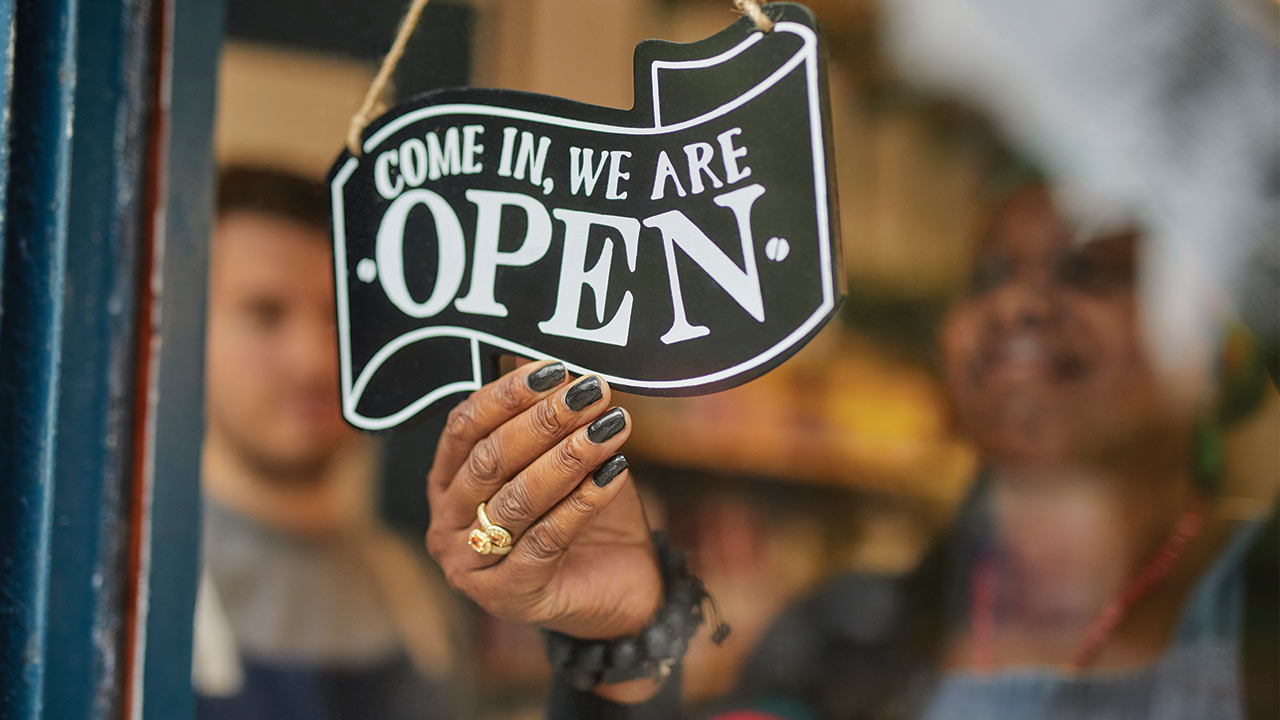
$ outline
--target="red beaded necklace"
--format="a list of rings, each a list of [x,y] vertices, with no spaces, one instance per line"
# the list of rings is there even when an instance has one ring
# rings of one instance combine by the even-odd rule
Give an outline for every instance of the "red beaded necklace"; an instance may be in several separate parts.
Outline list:
[[[1187,546],[1203,530],[1209,503],[1199,498],[1180,518],[1164,544],[1139,571],[1119,595],[1106,606],[1086,631],[1068,666],[1071,671],[1078,672],[1091,664],[1117,627],[1130,611],[1168,577],[1175,563]],[[993,563],[988,559],[977,564],[971,577],[971,610],[970,623],[973,640],[972,660],[975,667],[983,672],[995,669],[996,608],[998,593],[998,574]]]

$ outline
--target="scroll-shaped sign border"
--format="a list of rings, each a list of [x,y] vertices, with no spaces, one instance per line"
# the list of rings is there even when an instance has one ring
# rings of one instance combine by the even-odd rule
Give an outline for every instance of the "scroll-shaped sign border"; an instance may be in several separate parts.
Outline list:
[[[749,32],[742,41],[715,56],[689,60],[652,59],[645,78],[636,73],[638,85],[645,79],[652,96],[652,124],[637,126],[610,124],[478,102],[450,102],[411,109],[398,116],[395,108],[382,117],[389,118],[363,141],[362,148],[366,158],[393,134],[410,124],[441,115],[469,115],[527,121],[620,135],[660,135],[695,127],[733,112],[771,88],[803,64],[806,87],[808,129],[811,141],[818,254],[821,264],[822,302],[811,315],[780,341],[746,361],[709,374],[673,380],[649,380],[616,376],[559,357],[573,374],[598,374],[619,390],[652,395],[688,395],[712,392],[744,382],[769,370],[798,350],[833,314],[839,302],[838,274],[839,259],[833,256],[832,234],[836,227],[833,186],[827,164],[827,129],[824,125],[825,82],[819,37],[811,26],[784,19],[795,12],[812,19],[808,9],[789,3],[778,3],[767,8],[778,11],[785,18],[774,24],[773,33],[793,34],[802,40],[802,48],[771,74],[742,94],[706,113],[668,125],[663,122],[659,97],[659,71],[708,69],[727,62],[768,37],[760,32]],[[361,161],[345,154],[335,166],[331,183],[341,392],[344,415],[351,424],[366,430],[390,429],[449,395],[476,390],[485,383],[481,344],[533,359],[552,359],[542,351],[487,332],[453,325],[425,327],[406,332],[377,351],[353,381],[343,189]],[[414,342],[439,337],[470,339],[472,378],[441,385],[389,416],[376,418],[360,415],[356,409],[375,372],[400,349]],[[648,41],[637,51],[656,53],[696,55],[699,46],[712,44],[716,37],[688,44]],[[505,91],[504,98],[518,97],[548,99],[543,96]],[[559,99],[552,99],[576,107],[601,110]],[[729,32],[751,21],[745,18],[724,32]],[[480,98],[487,91],[475,90]]]

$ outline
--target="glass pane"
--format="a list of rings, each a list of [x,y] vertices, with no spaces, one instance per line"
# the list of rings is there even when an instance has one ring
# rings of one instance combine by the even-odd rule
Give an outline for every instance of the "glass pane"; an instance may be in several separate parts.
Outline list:
[[[1241,644],[1270,599],[1258,574],[1263,522],[1274,515],[1280,406],[1266,366],[1276,311],[1237,291],[1257,279],[1240,259],[1261,252],[1239,216],[1264,217],[1245,172],[1267,173],[1265,135],[1241,125],[1231,162],[1190,161],[1180,144],[1220,142],[1185,107],[1216,100],[1270,118],[1229,87],[1278,65],[1253,12],[1205,8],[1240,46],[1135,24],[1104,9],[1056,24],[1012,6],[941,10],[920,1],[894,4],[812,1],[825,33],[846,295],[837,317],[800,353],[758,380],[725,392],[689,399],[615,396],[633,417],[625,452],[650,525],[668,530],[734,630],[720,648],[702,630],[685,656],[679,685],[685,706],[710,714],[747,709],[822,717],[1239,717],[1258,684],[1251,674],[1276,643]],[[537,629],[495,619],[451,589],[421,543],[429,517],[423,486],[443,422],[439,413],[373,438],[350,431],[338,417],[325,176],[399,18],[401,3],[230,0],[218,137],[224,179],[211,265],[204,589],[197,619],[196,683],[204,713],[261,707],[382,717],[541,717],[552,676]],[[395,98],[461,84],[538,92],[616,108],[632,107],[633,47],[648,37],[688,42],[711,36],[736,19],[728,0],[432,2],[394,77]],[[1165,75],[1137,61],[1163,62],[1124,43],[1142,37],[1174,59]],[[1238,238],[1213,245],[1197,234],[1210,217]],[[1240,203],[1223,204],[1212,184],[1237,177]],[[1200,71],[1220,51],[1240,70]],[[1186,122],[1153,122],[1157,110]]]

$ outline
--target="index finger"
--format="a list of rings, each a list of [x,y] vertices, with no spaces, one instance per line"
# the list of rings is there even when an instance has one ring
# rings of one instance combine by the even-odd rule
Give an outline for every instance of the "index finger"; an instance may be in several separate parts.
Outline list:
[[[451,411],[437,447],[434,462],[428,478],[428,494],[445,489],[476,443],[507,421],[523,412],[564,382],[568,375],[564,365],[556,360],[540,364],[529,364],[519,367],[478,390]]]

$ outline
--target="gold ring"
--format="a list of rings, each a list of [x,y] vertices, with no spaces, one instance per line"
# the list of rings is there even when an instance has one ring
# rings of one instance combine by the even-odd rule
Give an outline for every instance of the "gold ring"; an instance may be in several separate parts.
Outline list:
[[[490,521],[485,511],[486,503],[482,502],[477,506],[477,518],[482,528],[473,529],[468,537],[468,544],[478,553],[484,555],[492,554],[497,555],[504,555],[510,552],[513,541],[511,533],[506,529]]]

